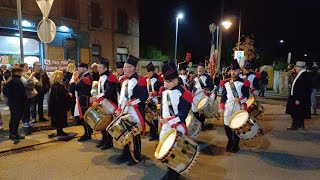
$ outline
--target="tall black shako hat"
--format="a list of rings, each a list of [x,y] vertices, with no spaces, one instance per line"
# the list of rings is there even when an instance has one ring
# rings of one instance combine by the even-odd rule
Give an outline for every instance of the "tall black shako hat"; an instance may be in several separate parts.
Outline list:
[[[205,63],[203,62],[201,62],[197,65],[200,66],[201,66],[205,68]]]
[[[171,61],[168,63],[164,63],[163,67],[162,68],[163,75],[165,80],[170,80],[178,77],[179,75],[177,71],[177,68],[174,62],[175,61]]]
[[[123,62],[117,62],[116,64],[116,68],[119,69],[123,68],[124,64]]]
[[[147,72],[155,71],[155,68],[152,62],[151,62],[146,66]]]
[[[186,70],[187,68],[187,63],[185,62],[180,64],[179,65],[179,70],[181,71],[182,70]]]
[[[252,66],[251,62],[249,60],[245,60],[244,63],[243,68],[249,70],[251,70]]]
[[[238,63],[237,59],[234,59],[233,63],[232,61],[231,69],[234,70],[240,69],[239,63]]]
[[[105,58],[101,57],[99,59],[99,64],[102,64],[104,67],[109,68],[109,60]]]
[[[136,67],[139,60],[140,59],[130,54],[127,59],[126,62],[127,63],[135,67]]]

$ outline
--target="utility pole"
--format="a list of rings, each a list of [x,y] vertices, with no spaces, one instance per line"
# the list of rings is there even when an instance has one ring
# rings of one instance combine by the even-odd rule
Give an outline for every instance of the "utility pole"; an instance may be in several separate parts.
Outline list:
[[[17,0],[17,12],[18,18],[19,30],[20,46],[20,53],[21,63],[25,62],[24,61],[24,55],[23,40],[23,36],[22,23],[22,19],[21,4],[21,0]]]

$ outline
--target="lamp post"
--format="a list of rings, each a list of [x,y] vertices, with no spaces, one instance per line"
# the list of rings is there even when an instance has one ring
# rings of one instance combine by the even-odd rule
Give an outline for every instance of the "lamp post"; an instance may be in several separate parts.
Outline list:
[[[183,14],[181,13],[179,13],[176,18],[176,31],[175,46],[175,54],[174,58],[176,62],[175,62],[177,65],[177,45],[178,31],[178,25],[179,19],[182,19],[183,18]]]

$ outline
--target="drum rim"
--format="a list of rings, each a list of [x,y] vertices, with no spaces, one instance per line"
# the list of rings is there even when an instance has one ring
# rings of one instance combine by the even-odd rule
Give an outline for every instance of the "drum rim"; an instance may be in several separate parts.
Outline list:
[[[171,151],[175,143],[171,144],[173,145],[171,146],[166,154],[160,157],[158,155],[160,151],[161,148],[166,140],[171,134],[175,132],[176,134],[174,142],[176,142],[176,140],[178,133],[176,129],[172,129],[166,133],[160,140],[158,145],[157,146],[155,153],[155,155],[156,159],[160,159],[160,160],[167,156]]]
[[[116,121],[117,123],[117,121],[119,118],[129,114],[130,113],[126,113],[121,115],[120,115],[114,119],[113,120],[106,128],[107,132]]]
[[[208,101],[209,97],[207,96],[202,97],[198,102],[196,107],[197,109],[198,110],[202,110],[203,108],[202,107],[208,104],[209,104],[210,101]],[[200,108],[198,108],[200,102],[204,99],[206,98],[207,99],[206,103]]]
[[[249,107],[256,101],[254,96],[252,95],[250,95],[250,96],[246,102],[247,106],[248,107]],[[252,103],[250,104],[248,104],[249,99],[250,100],[253,99]]]
[[[242,110],[238,111],[232,114],[229,120],[228,125],[231,129],[231,127],[230,127],[232,119],[236,116],[241,113],[245,113],[243,112],[247,113],[249,118],[250,118],[249,113],[245,110]],[[243,123],[240,127],[239,125],[239,128],[243,126]]]

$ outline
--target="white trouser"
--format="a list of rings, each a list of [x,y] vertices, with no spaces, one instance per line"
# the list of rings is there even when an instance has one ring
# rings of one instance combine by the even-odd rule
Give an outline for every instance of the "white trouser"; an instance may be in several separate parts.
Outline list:
[[[235,102],[234,99],[228,99],[225,104],[224,117],[224,124],[228,126],[229,124],[230,118],[232,115],[234,113],[240,110],[241,108],[240,109],[240,104]]]

